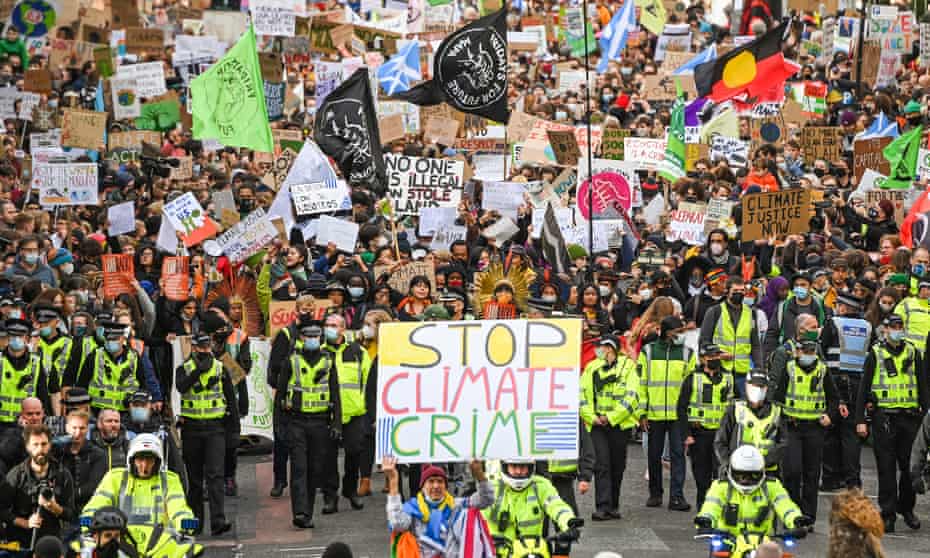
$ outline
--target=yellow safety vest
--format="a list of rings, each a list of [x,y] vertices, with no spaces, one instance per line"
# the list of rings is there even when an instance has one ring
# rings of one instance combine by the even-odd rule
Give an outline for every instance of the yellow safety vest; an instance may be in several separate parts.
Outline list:
[[[747,444],[756,447],[763,456],[767,456],[768,452],[774,447],[775,442],[774,438],[778,428],[781,412],[781,408],[773,403],[770,414],[764,418],[759,418],[754,414],[745,401],[737,401],[735,405],[735,417],[737,425],[736,435],[741,445]]]
[[[226,410],[226,404],[223,392],[223,378],[224,368],[222,363],[214,358],[211,371],[200,376],[197,382],[181,395],[181,407],[180,416],[197,420],[218,419],[224,417]],[[193,374],[198,366],[190,357],[183,365],[188,374]],[[212,386],[207,385],[212,375],[218,379]]]
[[[653,350],[656,345],[651,343],[642,348],[639,358],[639,364],[642,368],[642,375],[641,386],[645,386],[646,401],[645,408],[647,418],[651,421],[672,421],[677,420],[677,406],[682,384],[690,358],[690,351],[683,346],[676,346],[663,343],[665,353],[663,358],[653,359]],[[677,359],[670,356],[673,351],[681,351],[681,358]]]
[[[787,416],[802,420],[818,420],[826,411],[826,399],[823,385],[826,372],[826,366],[819,358],[813,371],[808,372],[804,370],[792,359],[787,365],[788,383],[785,396],[784,411]]]
[[[881,344],[875,344],[874,349],[876,361],[872,382],[871,390],[879,407],[887,409],[912,409],[918,407],[918,388],[914,365],[915,357],[917,349],[909,342],[905,342],[905,346],[898,356],[893,355]],[[889,370],[885,360],[890,360],[893,364],[895,371]]]
[[[49,382],[53,377],[62,378],[71,354],[72,344],[72,340],[69,336],[59,335],[54,342],[50,343],[43,338],[39,338],[37,346],[37,352],[41,354],[43,368],[46,372]]]
[[[2,356],[2,378],[0,378],[0,423],[15,423],[20,415],[22,400],[28,397],[34,397],[37,391],[39,378],[41,370],[41,361],[39,356],[31,353],[26,367],[22,370],[17,370],[6,356]]]
[[[715,430],[719,428],[727,407],[729,398],[728,394],[733,394],[733,379],[730,373],[720,371],[716,372],[722,375],[721,380],[715,384],[703,371],[699,370],[691,374],[691,396],[689,401],[688,412],[689,422],[696,422],[706,429]],[[705,397],[705,386],[711,386],[709,397]]]
[[[737,375],[746,375],[750,369],[752,347],[751,343],[752,325],[752,309],[748,307],[742,309],[737,327],[734,332],[727,303],[720,303],[720,316],[714,330],[713,343],[718,345],[720,349],[733,355],[733,361],[721,361],[724,370],[731,372]]]
[[[329,411],[331,403],[330,399],[329,372],[332,362],[327,356],[323,355],[315,366],[311,367],[300,354],[291,354],[291,375],[288,385],[288,401],[294,401],[294,394],[298,394],[299,404],[294,406],[293,410],[298,410],[304,413],[312,414],[325,413]],[[319,371],[324,371],[319,380],[315,380]]]
[[[930,304],[927,300],[914,297],[909,297],[900,302],[894,311],[903,318],[905,327],[905,338],[912,343],[922,352],[926,349],[926,340],[927,336],[930,331]]]
[[[358,350],[357,360],[351,361],[344,361],[346,350],[354,345],[349,343],[344,343],[336,347],[327,346],[334,357],[340,391],[340,403],[342,411],[342,424],[348,423],[353,417],[366,415],[365,390],[369,371],[364,361],[365,351],[359,346],[355,345]]]
[[[124,412],[127,408],[126,400],[131,394],[139,390],[139,384],[136,378],[138,355],[128,347],[123,350],[127,351],[125,359],[119,364],[115,363],[105,348],[98,348],[95,352],[95,362],[94,373],[89,386],[92,407],[100,409],[113,409]]]

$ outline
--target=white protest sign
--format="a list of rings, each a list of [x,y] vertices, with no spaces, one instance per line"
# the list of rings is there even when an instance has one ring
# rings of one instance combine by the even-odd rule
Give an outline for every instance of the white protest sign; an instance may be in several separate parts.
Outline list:
[[[643,210],[643,215],[646,223],[650,225],[655,225],[660,223],[661,217],[665,211],[665,204],[663,194],[656,194],[650,201]]]
[[[5,119],[17,119],[16,104],[22,94],[14,87],[5,87],[0,89],[0,118]]]
[[[624,147],[624,160],[635,165],[638,170],[656,170],[657,166],[663,162],[665,157],[666,143],[665,139],[642,138],[636,137],[623,137]]]
[[[863,174],[859,182],[859,185],[854,193],[864,193],[881,187],[881,186],[887,178],[887,176],[881,174],[872,169],[866,169]],[[918,162],[918,167],[919,167],[923,159],[919,155]]]
[[[98,166],[94,163],[76,163],[56,164],[52,163],[33,165],[32,188],[39,190],[39,202],[41,206],[46,207],[60,205],[98,205]]]
[[[489,210],[496,210],[503,216],[509,217],[515,220],[518,218],[518,210],[520,206],[524,204],[525,183],[511,182],[487,182],[483,184],[482,193],[482,208]]]
[[[511,218],[503,216],[492,224],[484,229],[481,234],[486,238],[495,240],[498,247],[519,232],[519,228]]]
[[[712,137],[712,142],[709,154],[711,160],[715,161],[723,159],[727,161],[729,166],[738,167],[746,167],[748,162],[749,152],[749,143],[740,139],[717,135]]]
[[[636,208],[642,206],[642,199],[639,176],[636,170],[637,165],[628,161],[621,161],[609,159],[593,158],[591,176],[606,172],[614,172],[620,174],[628,182],[632,196],[630,208]],[[586,157],[581,157],[578,163],[578,169],[579,183],[588,180],[588,166]]]
[[[150,62],[146,63],[129,65],[122,65],[118,67],[116,77],[120,79],[135,79],[136,83],[135,91],[139,97],[148,98],[156,97],[167,93],[164,70],[162,62]]]
[[[19,119],[32,122],[33,110],[36,106],[38,106],[41,100],[41,96],[39,93],[27,92],[22,92],[19,105],[19,113],[18,115]]]
[[[459,240],[466,240],[467,236],[467,227],[451,224],[444,224],[437,229],[432,236],[430,246],[430,250],[449,250],[452,243]]]
[[[920,148],[918,158],[916,170],[917,177],[922,180],[930,178],[930,150],[922,148]]]
[[[404,463],[459,462],[474,459],[577,459],[578,448],[581,321],[574,319],[550,319],[542,320],[482,320],[469,323],[466,336],[460,322],[395,322],[383,324],[379,330],[378,405],[376,409],[376,459],[391,455]]]
[[[438,230],[444,223],[453,224],[457,217],[458,211],[458,207],[425,207],[420,209],[418,227],[418,234],[421,236],[430,236]]]
[[[473,156],[474,174],[474,179],[482,181],[502,181],[505,177],[506,167],[505,169],[506,159],[505,155],[492,153],[490,154],[477,154]]]
[[[348,221],[331,217],[323,214],[319,219],[317,229],[316,244],[325,247],[330,243],[334,244],[338,250],[345,252],[350,254],[354,252],[359,228],[359,224]]]
[[[395,215],[417,215],[422,207],[457,207],[463,192],[464,162],[459,160],[426,158],[387,154],[384,158],[391,201],[393,200]]]
[[[307,184],[291,184],[290,189],[290,194],[294,204],[296,215],[307,215],[323,213],[343,209],[343,202],[349,194],[347,186],[344,182],[337,181],[333,186],[322,182]]]
[[[111,83],[113,115],[115,120],[120,120],[141,117],[141,106],[137,92],[138,85],[136,79],[132,77],[112,77]]]
[[[883,49],[880,56],[878,70],[875,83],[876,88],[888,87],[896,84],[896,72],[900,62],[901,54],[892,50]]]
[[[129,201],[108,207],[107,219],[109,223],[108,231],[108,235],[112,237],[122,234],[130,233],[135,230],[135,224],[134,201]]]
[[[335,89],[343,80],[344,73],[342,63],[321,61],[314,64],[314,73],[316,81],[316,85],[315,94],[317,106],[321,106],[327,95]]]
[[[237,223],[217,237],[216,242],[233,264],[244,261],[270,243],[277,236],[278,232],[262,208],[258,208],[243,218]]]
[[[252,23],[257,35],[294,37],[295,33],[296,15],[293,7],[294,3],[281,0],[250,0],[249,7],[252,17]]]
[[[564,238],[566,238],[575,227],[574,218],[575,209],[571,207],[561,207],[553,205],[553,210],[556,220]],[[544,225],[546,210],[546,205],[536,208],[532,211],[532,229],[531,238],[536,239],[541,238],[542,230]]]
[[[704,220],[706,212],[706,206],[703,204],[698,204],[686,202],[681,202],[677,210],[670,212],[671,220],[669,226],[669,232],[666,236],[667,240],[672,241],[681,240],[686,243],[692,245],[699,245],[704,243]]]
[[[921,68],[925,68],[930,67],[930,23],[920,23],[920,37],[919,41],[920,45],[919,64]]]
[[[42,133],[30,133],[30,153],[32,154],[38,149],[59,149],[61,146],[61,132],[59,128]]]

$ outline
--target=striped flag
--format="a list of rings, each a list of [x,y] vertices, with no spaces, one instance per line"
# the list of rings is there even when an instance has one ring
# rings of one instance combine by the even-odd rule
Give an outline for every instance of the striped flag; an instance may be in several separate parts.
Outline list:
[[[461,536],[461,548],[457,558],[493,558],[496,554],[494,544],[487,523],[479,509],[475,508],[469,508],[465,510],[459,510],[453,524],[452,530]]]
[[[546,259],[552,267],[555,273],[568,273],[571,263],[567,250],[566,244],[551,204],[547,204],[544,220],[541,232],[541,242],[543,253]]]
[[[684,114],[685,110],[685,102],[679,81],[676,79],[677,96],[672,109],[665,156],[659,167],[659,175],[672,183],[685,176],[685,166],[686,159]]]
[[[712,61],[717,58],[717,53],[716,44],[712,44],[711,46],[696,55],[686,62],[670,74],[674,76],[687,75],[693,75],[695,67],[703,63]]]
[[[629,33],[636,27],[635,4],[634,0],[625,0],[621,8],[615,12],[611,20],[601,33],[599,44],[601,56],[597,69],[598,74],[606,71],[610,60],[619,59],[625,46]]]

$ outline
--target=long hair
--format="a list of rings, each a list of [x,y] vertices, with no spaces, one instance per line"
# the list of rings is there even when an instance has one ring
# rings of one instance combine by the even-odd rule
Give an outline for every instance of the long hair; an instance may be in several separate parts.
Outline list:
[[[631,337],[634,341],[642,335],[647,326],[652,326],[660,324],[663,318],[676,314],[676,308],[672,298],[665,296],[659,296],[650,304],[635,325],[631,328]]]
[[[833,500],[830,518],[830,537],[827,558],[886,558],[880,540],[884,534],[884,525],[880,514],[873,503],[858,489],[851,489],[839,493]]]

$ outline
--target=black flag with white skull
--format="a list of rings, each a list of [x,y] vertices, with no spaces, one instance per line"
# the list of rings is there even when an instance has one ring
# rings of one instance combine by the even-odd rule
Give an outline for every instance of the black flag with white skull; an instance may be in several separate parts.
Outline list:
[[[335,160],[347,182],[352,185],[364,186],[380,196],[384,193],[386,186],[386,174],[381,147],[378,121],[373,103],[368,70],[363,66],[328,95],[316,114],[313,138],[323,152]]]
[[[508,77],[508,60],[506,22],[506,11],[502,10],[479,19],[454,32],[442,42],[434,55],[433,79],[393,97],[419,105],[433,105],[443,101],[459,111],[479,115],[497,122],[507,123],[510,115],[507,99]]]

